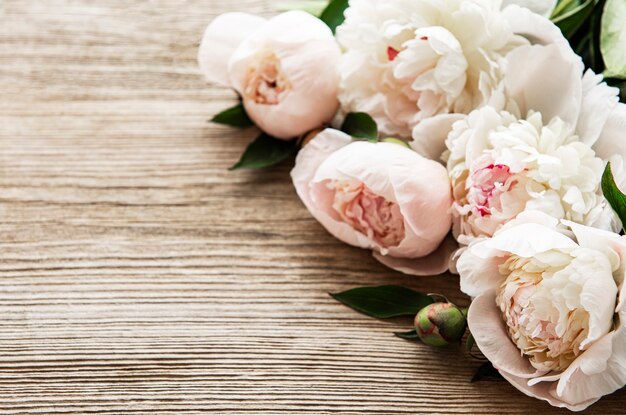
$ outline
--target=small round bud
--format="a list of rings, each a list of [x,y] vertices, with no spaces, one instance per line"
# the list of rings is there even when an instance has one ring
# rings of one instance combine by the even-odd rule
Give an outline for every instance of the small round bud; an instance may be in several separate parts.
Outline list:
[[[403,146],[407,148],[410,148],[410,146],[404,141],[397,138],[390,137],[380,140],[383,142],[389,143],[396,144]]]
[[[415,325],[418,336],[425,344],[436,347],[443,347],[460,341],[466,329],[466,319],[463,311],[453,304],[449,303],[438,302],[429,305],[420,310],[415,319]]]

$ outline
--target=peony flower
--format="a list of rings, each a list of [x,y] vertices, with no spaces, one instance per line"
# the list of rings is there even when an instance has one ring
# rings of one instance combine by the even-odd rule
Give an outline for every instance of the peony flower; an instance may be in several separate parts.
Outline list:
[[[207,28],[200,46],[198,58],[200,66],[208,80],[232,87],[241,95],[246,110],[251,119],[264,131],[277,138],[290,139],[303,134],[332,120],[338,108],[337,92],[339,79],[337,68],[340,51],[329,28],[320,20],[307,13],[299,11],[290,11],[268,20],[244,13],[227,13],[216,18]]]
[[[616,165],[621,166],[626,153],[620,131],[626,123],[626,106],[618,103],[618,91],[602,82],[602,77],[588,70],[584,75],[581,61],[572,51],[554,44],[547,46],[534,45],[520,47],[508,55],[508,66],[505,72],[502,105],[475,110],[454,125],[446,140],[447,151],[444,156],[453,186],[453,233],[461,243],[466,244],[476,237],[491,237],[500,227],[525,210],[539,210],[558,219],[565,219],[601,229],[617,231],[622,227],[601,192],[601,176],[608,158],[616,159]],[[528,62],[536,63],[532,69],[528,69]]]
[[[526,210],[539,210],[557,219],[565,219],[598,228],[619,231],[619,222],[602,193],[600,180],[606,163],[597,156],[591,147],[580,140],[572,126],[557,116],[546,123],[540,113],[530,111],[526,119],[521,119],[505,111],[498,112],[489,106],[470,113],[467,119],[456,124],[448,139],[449,149],[448,168],[453,188],[453,233],[460,243],[468,244],[474,237],[491,236],[503,225]]]
[[[439,153],[431,152],[428,147],[415,149],[434,159],[441,154],[443,142],[432,137],[433,133],[443,139],[451,124],[465,114],[487,103],[501,82],[503,65],[507,53],[531,42],[514,30],[512,21],[518,20],[516,29],[538,42],[544,39],[536,33],[545,19],[526,10],[512,5],[503,13],[500,0],[351,0],[345,15],[347,20],[337,30],[338,40],[345,50],[340,66],[341,80],[339,97],[344,112],[358,111],[367,112],[376,120],[382,133],[405,138],[422,135],[439,142]]]
[[[539,212],[527,212],[495,233],[495,237],[470,244],[457,263],[461,278],[461,289],[474,298],[469,310],[468,324],[478,346],[483,353],[510,383],[525,394],[547,401],[552,405],[576,411],[583,410],[603,396],[622,388],[626,382],[626,311],[624,307],[625,296],[623,286],[626,267],[626,237],[566,221],[559,228],[557,220]]]
[[[438,274],[448,269],[448,261],[444,251],[450,252],[449,243],[441,244],[450,229],[450,187],[445,168],[438,163],[424,158],[405,146],[384,142],[373,143],[362,141],[353,142],[351,137],[337,130],[327,129],[318,134],[299,153],[291,175],[298,195],[314,217],[334,236],[350,245],[374,250],[377,258],[387,265],[406,272],[429,274]],[[425,258],[440,248],[437,254]]]

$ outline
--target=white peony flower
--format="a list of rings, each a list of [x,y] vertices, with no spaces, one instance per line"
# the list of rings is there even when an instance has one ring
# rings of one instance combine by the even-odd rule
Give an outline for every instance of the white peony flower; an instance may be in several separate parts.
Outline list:
[[[351,0],[345,15],[347,20],[337,29],[337,38],[345,50],[340,63],[341,80],[339,97],[344,112],[359,111],[366,112],[374,118],[384,134],[409,138],[414,128],[421,122],[434,117],[445,126],[459,118],[458,114],[465,114],[487,102],[500,83],[502,62],[507,53],[519,46],[529,44],[528,40],[514,32],[510,20],[515,18],[512,13],[502,13],[500,0]],[[530,36],[534,29],[534,18],[544,19],[536,15],[527,21]]]
[[[626,316],[623,285],[626,268],[626,237],[566,221],[559,228],[557,220],[539,212],[526,212],[496,233],[495,237],[471,244],[458,261],[462,291],[475,298],[469,309],[468,324],[479,348],[506,379],[525,394],[547,401],[552,405],[578,411],[586,408],[603,396],[623,387],[626,382]]]
[[[303,134],[332,120],[339,106],[337,95],[339,76],[337,69],[340,51],[330,29],[320,20],[303,11],[290,11],[269,19],[243,13],[227,13],[219,16],[207,27],[199,50],[198,59],[200,67],[207,79],[232,87],[240,94],[247,113],[259,128],[277,138],[290,139]]]
[[[566,219],[590,226],[616,231],[619,227],[615,215],[602,194],[600,183],[605,164],[595,153],[589,145],[581,141],[571,125],[556,116],[548,121],[542,119],[542,114],[530,111],[526,118],[519,118],[506,111],[498,112],[489,106],[470,113],[466,119],[455,124],[447,142],[450,151],[447,165],[453,188],[453,233],[460,242],[466,244],[474,237],[491,236],[503,225],[525,210],[538,210],[558,219]]]
[[[523,46],[508,55],[503,84],[503,97],[499,110],[489,107],[476,110],[455,125],[446,140],[447,151],[444,155],[452,182],[455,201],[453,211],[455,236],[461,243],[468,244],[473,237],[491,236],[504,224],[526,210],[538,210],[560,219],[565,219],[597,228],[616,231],[620,229],[619,221],[602,195],[601,178],[606,162],[610,158],[616,161],[616,166],[622,166],[626,153],[620,131],[626,123],[626,106],[618,103],[617,90],[604,84],[601,77],[588,70],[583,77],[583,68],[579,58],[572,51],[555,44],[547,46]],[[623,172],[618,171],[617,176],[623,178]],[[527,62],[535,63],[533,67],[528,67]]]

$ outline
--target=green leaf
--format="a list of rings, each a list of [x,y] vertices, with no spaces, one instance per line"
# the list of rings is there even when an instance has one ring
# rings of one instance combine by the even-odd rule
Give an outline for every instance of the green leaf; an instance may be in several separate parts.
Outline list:
[[[356,288],[346,291],[340,293],[330,294],[333,298],[350,307],[367,315],[381,319],[399,316],[410,315],[416,315],[422,308],[434,302],[431,298],[425,294],[403,287],[392,285],[387,286],[367,287]]]
[[[328,0],[299,0],[295,1],[283,1],[276,4],[276,8],[280,11],[285,12],[283,11],[299,10],[307,12],[315,16],[319,16],[328,4]]]
[[[326,23],[331,30],[334,35],[337,27],[343,23],[345,19],[344,15],[344,11],[348,8],[349,4],[349,0],[331,0],[331,1],[321,14],[320,19],[325,23]]]
[[[596,0],[586,0],[580,5],[553,18],[552,20],[561,30],[565,37],[569,38],[574,35],[592,13]]]
[[[622,0],[607,0],[602,18],[601,27],[600,48],[606,67],[607,77],[626,78],[626,1]]]
[[[601,182],[602,190],[605,197],[623,224],[626,224],[626,195],[620,191],[616,184],[611,169],[610,161],[604,171]]]
[[[406,332],[395,332],[394,334],[398,337],[409,340],[414,340],[419,339],[419,337],[415,329],[410,331]]]
[[[211,121],[215,123],[227,125],[241,128],[248,127],[254,125],[254,124],[248,116],[242,103],[239,104],[222,112],[221,112],[213,117]]]
[[[295,151],[295,140],[289,141],[280,140],[263,133],[252,142],[245,150],[238,163],[231,167],[230,170],[245,169],[256,169],[268,167],[280,163],[289,157]]]
[[[470,333],[469,333],[467,338],[466,339],[466,348],[468,352],[471,352],[475,344],[475,340],[472,334]]]
[[[478,368],[475,374],[471,380],[472,383],[482,380],[487,379],[501,379],[502,377],[498,370],[494,368],[491,362],[487,361]]]
[[[360,112],[349,113],[346,117],[341,127],[341,130],[355,138],[366,139],[369,141],[378,141],[378,130],[377,125],[373,118],[366,113]]]

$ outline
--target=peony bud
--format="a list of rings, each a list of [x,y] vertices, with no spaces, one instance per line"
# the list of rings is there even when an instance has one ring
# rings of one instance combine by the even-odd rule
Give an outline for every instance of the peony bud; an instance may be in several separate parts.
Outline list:
[[[453,343],[458,343],[464,334],[466,327],[466,318],[464,312],[453,304],[449,303],[438,302],[429,305],[420,310],[415,318],[415,323],[416,331],[419,337],[425,344],[436,347],[443,347]]]

